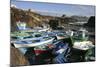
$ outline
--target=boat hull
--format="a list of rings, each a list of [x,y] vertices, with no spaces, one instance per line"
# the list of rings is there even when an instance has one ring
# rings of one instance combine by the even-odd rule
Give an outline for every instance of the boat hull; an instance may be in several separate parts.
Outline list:
[[[41,45],[50,44],[53,42],[54,38],[50,39],[49,40],[40,42],[28,44],[18,44],[14,43],[14,45],[16,48],[27,47],[33,47]]]

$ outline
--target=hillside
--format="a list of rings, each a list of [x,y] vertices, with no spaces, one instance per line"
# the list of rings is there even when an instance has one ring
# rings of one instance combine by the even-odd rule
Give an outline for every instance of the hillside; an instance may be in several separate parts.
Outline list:
[[[36,10],[30,10],[32,9],[25,10],[13,7],[11,7],[11,31],[15,31],[17,27],[16,26],[16,22],[21,21],[21,22],[25,22],[27,25],[27,27],[33,28],[37,26],[41,27],[44,25],[42,24],[47,24],[52,20],[54,20],[54,22],[52,22],[54,26],[55,23],[53,23],[57,20],[58,20],[57,24],[58,22],[60,26],[67,24],[71,22],[77,22],[81,21],[79,22],[86,21],[87,23],[88,17],[80,16],[67,16],[64,14],[61,16],[53,16],[45,15],[45,13],[44,11],[44,15],[42,15],[43,13],[42,14],[35,11]],[[49,13],[50,14],[52,15],[53,14]]]
[[[26,22],[28,27],[31,27],[32,28],[36,26],[40,26],[44,23],[47,23],[48,21],[49,20],[54,18],[55,17],[47,16],[43,16],[39,14],[38,14],[35,12],[31,11],[31,9],[27,10],[18,9],[18,8],[11,7],[11,31],[16,30],[16,22],[21,21],[22,22]]]

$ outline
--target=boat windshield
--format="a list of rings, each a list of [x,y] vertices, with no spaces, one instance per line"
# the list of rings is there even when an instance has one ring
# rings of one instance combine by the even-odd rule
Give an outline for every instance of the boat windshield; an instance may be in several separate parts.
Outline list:
[[[73,34],[73,38],[76,40],[78,40],[82,39],[82,32],[76,32]]]
[[[73,38],[76,40],[87,40],[88,38],[88,34],[87,36],[86,32],[80,31],[75,32],[73,34]]]

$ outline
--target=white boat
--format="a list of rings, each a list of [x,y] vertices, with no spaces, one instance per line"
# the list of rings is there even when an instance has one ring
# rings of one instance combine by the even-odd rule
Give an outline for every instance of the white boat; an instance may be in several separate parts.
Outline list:
[[[46,40],[45,39],[41,39],[39,42],[35,42],[36,40],[32,40],[20,41],[14,43],[14,45],[16,48],[25,47],[33,47],[41,45],[50,44],[53,42],[54,38],[50,38]],[[37,41],[38,41],[39,40],[37,40]]]
[[[26,23],[24,22],[19,22],[21,21],[17,22],[16,23],[19,30],[25,30],[26,28]]]
[[[35,31],[41,32],[46,31],[44,32],[49,31],[49,28],[46,28],[36,27],[35,26],[34,31]]]
[[[74,42],[73,48],[79,49],[82,50],[87,50],[94,47],[93,43],[90,41],[83,41],[81,42]]]
[[[68,37],[70,36],[65,33],[59,33],[61,34],[56,34],[57,39],[59,40],[67,38],[70,38]]]
[[[66,37],[64,36],[56,36],[58,40],[59,40],[67,38],[67,35]]]

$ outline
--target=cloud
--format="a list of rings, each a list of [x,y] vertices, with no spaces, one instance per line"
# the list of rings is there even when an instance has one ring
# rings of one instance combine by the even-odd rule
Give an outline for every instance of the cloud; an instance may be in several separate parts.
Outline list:
[[[11,7],[13,7],[17,8],[17,6],[13,4],[11,4]]]

